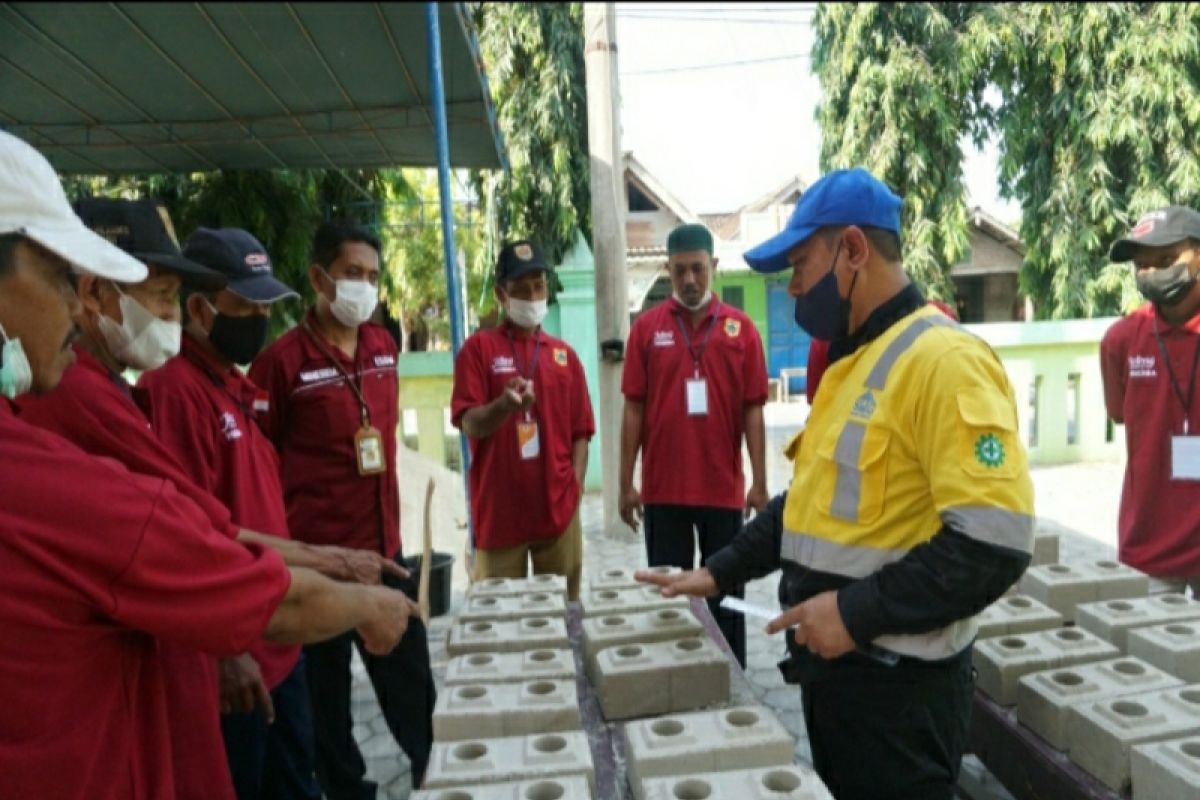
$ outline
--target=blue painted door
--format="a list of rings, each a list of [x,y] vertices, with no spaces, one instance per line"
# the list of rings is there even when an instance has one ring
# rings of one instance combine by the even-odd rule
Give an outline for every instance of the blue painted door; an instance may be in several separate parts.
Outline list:
[[[806,367],[812,338],[796,324],[794,317],[795,300],[787,294],[787,281],[769,280],[767,284],[768,316],[768,371],[771,378],[778,378],[782,368]],[[796,376],[790,382],[788,393],[804,393],[806,389],[806,379]]]

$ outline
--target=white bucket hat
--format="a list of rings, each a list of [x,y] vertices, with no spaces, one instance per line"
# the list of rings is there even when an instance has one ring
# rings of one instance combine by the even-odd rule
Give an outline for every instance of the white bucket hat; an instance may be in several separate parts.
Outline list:
[[[88,228],[73,211],[57,175],[45,157],[27,143],[8,133],[0,131],[0,235],[15,233],[25,236],[71,263],[76,270],[123,283],[138,283],[146,279],[148,271],[145,265]]]

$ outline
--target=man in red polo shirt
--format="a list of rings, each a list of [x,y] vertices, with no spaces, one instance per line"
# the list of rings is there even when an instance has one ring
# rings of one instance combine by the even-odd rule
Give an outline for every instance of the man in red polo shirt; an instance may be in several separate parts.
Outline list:
[[[1149,302],[1110,327],[1101,344],[1101,367],[1107,412],[1116,423],[1124,423],[1128,456],[1119,514],[1119,560],[1171,584],[1179,592],[1190,586],[1194,597],[1200,592],[1200,516],[1193,511],[1200,503],[1200,415],[1194,399],[1200,350],[1200,213],[1186,207],[1172,206],[1144,214],[1128,235],[1113,245],[1109,256],[1115,262],[1133,261],[1138,289]]]
[[[0,420],[0,614],[0,693],[0,798],[175,798],[160,643],[167,639],[215,654],[235,654],[263,635],[283,644],[315,641],[359,624],[375,650],[388,649],[402,633],[411,606],[407,599],[382,587],[341,586],[305,569],[288,570],[273,551],[234,544],[168,482],[130,473],[117,462],[88,455],[63,439],[14,417],[11,400],[25,394],[52,392],[75,357],[69,346],[81,306],[71,284],[70,267],[109,280],[135,284],[147,278],[147,268],[87,229],[73,213],[49,162],[22,141],[0,132]]]
[[[595,429],[583,368],[573,348],[540,329],[546,312],[548,270],[539,247],[527,240],[505,245],[498,257],[495,291],[498,304],[505,310],[505,319],[498,328],[480,330],[467,339],[456,360],[451,412],[452,423],[468,436],[471,450],[470,491],[475,533],[474,580],[496,577],[526,577],[531,561],[534,574],[564,574],[571,601],[578,598],[582,564],[582,531],[579,514],[590,439]]]
[[[742,527],[743,509],[761,511],[767,504],[763,407],[767,397],[767,381],[762,341],[749,316],[715,298],[709,287],[716,264],[711,233],[703,225],[691,224],[678,227],[668,237],[668,269],[674,296],[640,316],[631,328],[622,379],[625,401],[621,441],[620,512],[625,522],[636,531],[644,507],[648,565],[673,565],[689,571],[694,567],[694,529],[698,532],[701,563],[729,543]],[[743,616],[720,608],[720,596],[709,600],[710,609],[740,664],[745,667],[745,626]],[[746,493],[742,465],[743,436],[749,451],[754,482]],[[640,449],[642,453],[642,491],[633,486],[634,466]],[[742,596],[741,586],[730,594]]]
[[[377,304],[381,246],[378,238],[370,230],[328,222],[315,233],[309,278],[318,299],[299,325],[265,350],[253,363],[249,378],[269,393],[269,405],[258,421],[279,452],[289,529],[301,541],[367,550],[402,562],[396,453],[398,420],[397,345],[385,328],[368,322]],[[316,734],[318,779],[329,800],[356,800],[375,796],[375,784],[364,780],[365,763],[353,737],[350,708],[350,643],[357,644],[391,733],[412,762],[413,788],[421,786],[432,742],[432,715],[436,698],[424,625],[415,618],[399,647],[381,658],[366,652],[352,633],[305,649]],[[385,576],[385,581],[416,598],[414,581]]]

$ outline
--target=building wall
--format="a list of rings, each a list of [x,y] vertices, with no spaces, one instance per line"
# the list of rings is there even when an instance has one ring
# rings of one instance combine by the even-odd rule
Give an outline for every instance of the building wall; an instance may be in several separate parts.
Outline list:
[[[741,310],[749,316],[757,329],[762,340],[765,354],[767,347],[767,301],[766,282],[756,273],[743,271],[733,272],[724,272],[718,268],[713,281],[712,289],[718,297],[725,298],[728,290],[741,290],[742,302]]]
[[[669,210],[662,209],[655,211],[626,212],[626,247],[631,250],[653,247],[664,247],[671,231],[681,223],[677,216]]]

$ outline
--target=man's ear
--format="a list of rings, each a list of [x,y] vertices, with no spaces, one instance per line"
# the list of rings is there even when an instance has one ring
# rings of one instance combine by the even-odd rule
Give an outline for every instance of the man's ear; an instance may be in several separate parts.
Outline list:
[[[76,292],[84,309],[96,314],[102,313],[102,284],[106,280],[90,274],[81,274],[77,276]]]
[[[859,227],[851,225],[845,229],[843,239],[849,263],[854,269],[859,269],[865,265],[869,258],[871,250],[869,242],[864,232]]]
[[[322,268],[318,263],[314,262],[309,265],[308,276],[312,289],[317,296],[324,296],[322,289],[322,279],[324,275]]]
[[[206,313],[211,313],[206,299],[201,292],[194,292],[189,294],[185,302],[185,306],[188,320],[193,321],[203,329],[208,329],[203,321],[205,317]]]

